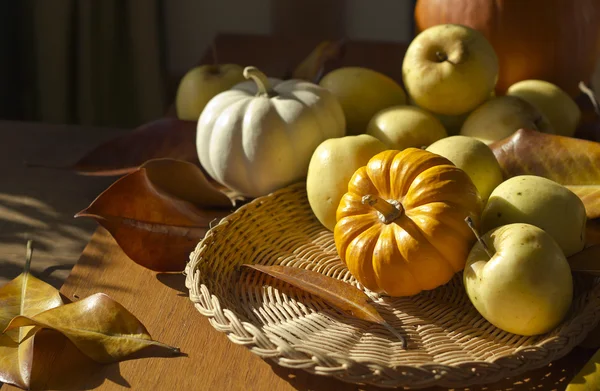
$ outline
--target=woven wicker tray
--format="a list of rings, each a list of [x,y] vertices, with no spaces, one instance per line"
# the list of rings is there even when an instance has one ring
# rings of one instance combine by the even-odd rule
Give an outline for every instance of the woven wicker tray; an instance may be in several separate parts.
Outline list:
[[[416,388],[432,386],[459,387],[490,383],[543,366],[565,355],[584,338],[600,319],[600,279],[575,274],[575,296],[569,315],[561,325],[551,332],[541,336],[524,337],[504,332],[482,318],[468,300],[459,274],[449,283],[437,289],[407,298],[378,297],[368,292],[381,315],[397,330],[407,336],[408,348],[403,350],[397,338],[382,326],[359,320],[339,312],[321,300],[261,273],[238,267],[244,263],[279,264],[316,270],[360,287],[337,256],[332,233],[322,227],[313,215],[307,200],[304,183],[298,183],[246,204],[211,228],[191,255],[186,270],[186,285],[190,292],[190,298],[200,313],[207,317],[214,328],[226,334],[233,343],[243,345],[262,358],[271,359],[282,366],[303,369],[315,374],[332,376],[348,382],[394,387],[402,386]]]

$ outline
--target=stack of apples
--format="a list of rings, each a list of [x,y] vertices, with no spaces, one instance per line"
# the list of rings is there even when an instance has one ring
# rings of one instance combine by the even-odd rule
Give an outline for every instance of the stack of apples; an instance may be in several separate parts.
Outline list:
[[[350,241],[368,231],[381,232],[380,242],[368,249],[372,256],[356,253],[361,246],[338,245],[341,258],[372,260],[377,252],[381,265],[359,265],[355,278],[373,287],[373,268],[393,271],[385,280],[401,293],[399,269],[412,267],[410,258],[426,263],[432,260],[417,251],[424,249],[434,257],[444,258],[434,242],[439,240],[466,250],[460,261],[453,255],[452,273],[438,273],[442,285],[456,272],[462,272],[466,293],[479,313],[502,330],[523,335],[542,334],[557,326],[567,314],[573,297],[573,281],[567,257],[583,250],[586,215],[582,201],[566,187],[542,177],[524,175],[506,179],[489,143],[506,138],[522,128],[572,137],[582,115],[574,100],[557,86],[542,80],[524,80],[510,87],[504,96],[494,96],[499,67],[495,50],[481,33],[462,25],[446,24],[431,27],[418,35],[409,45],[402,64],[403,86],[380,72],[360,67],[342,67],[329,72],[317,84],[308,81],[271,79],[255,68],[233,65],[205,66],[194,69],[181,81],[176,104],[179,118],[197,121],[197,149],[200,162],[212,179],[248,198],[260,197],[295,182],[305,180],[309,205],[319,222],[334,233],[337,246],[338,236]],[[432,228],[431,232],[389,230],[380,224],[393,224],[398,215],[411,219],[404,199],[407,189],[388,189],[393,199],[371,198],[367,202],[380,203],[373,208],[373,219],[360,223],[338,227],[351,183],[370,183],[362,181],[366,166],[388,186],[394,186],[381,162],[404,150],[406,154],[389,164],[438,165],[439,177],[424,174],[435,197],[446,198],[445,202],[419,201],[417,195],[411,198],[412,206],[420,207],[420,222],[406,222],[411,226],[428,223],[430,227],[452,226],[453,235]],[[464,220],[456,221],[457,210],[475,211],[472,236]],[[446,191],[453,177],[466,188],[453,190],[453,200],[448,202]],[[424,287],[415,282],[413,292],[435,288],[430,279]],[[475,191],[478,201],[453,210],[453,204],[470,201]],[[412,239],[410,251],[393,246]],[[426,280],[428,271],[417,265]],[[418,174],[412,187],[420,187]],[[362,281],[363,269],[370,280]],[[389,232],[401,232],[393,239]],[[344,254],[350,246],[355,253]]]
[[[493,48],[482,34],[463,25],[446,24],[432,27],[419,34],[408,47],[402,67],[404,88],[386,76],[369,69],[353,67],[337,69],[326,75],[320,82],[338,98],[346,114],[348,136],[326,140],[314,151],[306,178],[308,198],[314,214],[325,227],[334,231],[339,220],[338,205],[348,190],[348,184],[359,168],[383,151],[420,148],[446,158],[467,174],[477,189],[484,206],[480,218],[478,239],[465,261],[463,280],[467,295],[479,313],[494,325],[506,331],[522,335],[535,335],[548,332],[562,321],[569,310],[573,295],[573,280],[567,257],[583,250],[586,219],[585,207],[579,197],[562,185],[542,177],[525,175],[505,179],[489,144],[507,137],[522,128],[572,137],[582,114],[573,99],[557,86],[542,80],[524,80],[510,87],[505,96],[495,96],[494,91],[498,75],[498,61]]]

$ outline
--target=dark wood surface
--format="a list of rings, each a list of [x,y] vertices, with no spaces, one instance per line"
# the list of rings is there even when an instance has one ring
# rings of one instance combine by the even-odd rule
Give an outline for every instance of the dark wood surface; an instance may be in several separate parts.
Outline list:
[[[35,251],[32,270],[57,288],[61,286],[89,240],[96,226],[93,222],[74,218],[74,214],[84,208],[115,179],[80,176],[68,171],[44,168],[28,168],[24,162],[61,166],[74,162],[97,144],[129,130],[0,121],[0,285],[21,273],[24,259],[26,239],[33,238]]]
[[[0,284],[20,273],[26,235],[40,242],[34,260],[34,273],[46,281],[62,286],[61,291],[69,300],[78,300],[97,292],[104,292],[122,304],[141,320],[155,339],[181,348],[184,357],[160,357],[165,353],[151,349],[121,363],[101,366],[86,358],[61,336],[52,332],[43,332],[36,341],[33,389],[72,390],[118,390],[130,388],[136,390],[373,390],[378,388],[360,386],[273,365],[227,339],[225,335],[213,329],[207,319],[198,313],[187,296],[183,274],[158,274],[145,269],[128,259],[104,229],[97,229],[88,244],[89,235],[97,226],[91,221],[71,219],[73,214],[89,204],[115,178],[81,177],[69,172],[44,169],[26,169],[21,163],[26,160],[56,165],[70,162],[97,143],[124,132],[120,130],[10,123],[0,123],[0,236],[0,273]],[[293,39],[281,40],[262,37],[226,35],[216,39],[221,62],[234,62],[244,65],[256,65],[269,74],[282,77],[317,44],[317,40]],[[561,390],[590,357],[594,350],[576,348],[570,355],[550,365],[517,378],[484,387],[472,387],[468,390]],[[403,45],[390,43],[350,43],[343,64],[366,66],[382,71],[397,79],[400,75]],[[85,245],[83,252],[64,283],[64,278]],[[17,389],[4,385],[3,390]]]

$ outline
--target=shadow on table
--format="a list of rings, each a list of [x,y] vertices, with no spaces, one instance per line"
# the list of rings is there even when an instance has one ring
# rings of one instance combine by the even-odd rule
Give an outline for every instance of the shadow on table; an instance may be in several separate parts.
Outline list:
[[[573,353],[549,365],[516,377],[500,381],[493,384],[452,389],[450,391],[521,391],[540,390],[549,391],[553,390],[563,391],[578,371],[574,368],[580,368],[594,355],[594,350],[575,347]],[[382,388],[374,386],[349,384],[333,378],[311,374],[303,370],[286,368],[272,362],[268,362],[275,374],[285,380],[294,388],[301,391],[327,391],[331,390],[354,391],[378,391],[389,390],[389,388]],[[446,391],[450,389],[438,387],[432,387],[419,390],[423,391]]]
[[[31,390],[45,390],[49,389],[66,391],[95,389],[108,380],[122,387],[131,388],[130,383],[120,374],[120,363],[106,364],[101,364],[94,361],[82,353],[65,337],[61,334],[50,330],[41,330],[36,336],[31,382]],[[151,346],[130,356],[123,361],[153,357],[174,357],[172,352],[156,346]],[[187,356],[181,352],[180,356]]]
[[[157,273],[156,276],[157,280],[168,287],[178,292],[178,296],[188,296],[189,292],[185,285],[186,276],[179,272],[173,273],[169,273],[163,272],[165,273]]]

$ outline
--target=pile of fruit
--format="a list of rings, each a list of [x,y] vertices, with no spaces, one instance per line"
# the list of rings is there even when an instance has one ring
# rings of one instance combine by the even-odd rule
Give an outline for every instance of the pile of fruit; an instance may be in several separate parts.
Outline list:
[[[425,29],[409,44],[402,67],[403,86],[375,70],[357,67],[345,67],[332,70],[317,83],[295,79],[282,81],[268,77],[254,67],[228,66],[227,86],[220,85],[209,99],[195,99],[185,90],[186,80],[181,83],[177,105],[179,117],[197,120],[197,150],[201,165],[216,182],[248,198],[260,197],[305,178],[309,204],[317,220],[333,233],[338,254],[355,278],[367,289],[393,296],[409,296],[447,284],[456,273],[463,272],[465,291],[476,309],[491,323],[506,331],[522,335],[534,335],[547,332],[559,324],[569,310],[573,294],[573,280],[567,257],[581,251],[585,246],[586,209],[580,198],[565,186],[541,176],[521,175],[505,178],[500,165],[489,145],[524,129],[572,137],[581,119],[581,111],[570,95],[557,86],[544,80],[523,80],[509,87],[505,95],[495,96],[500,63],[493,47],[480,32],[462,25],[442,24]]]

